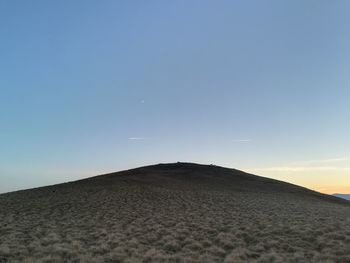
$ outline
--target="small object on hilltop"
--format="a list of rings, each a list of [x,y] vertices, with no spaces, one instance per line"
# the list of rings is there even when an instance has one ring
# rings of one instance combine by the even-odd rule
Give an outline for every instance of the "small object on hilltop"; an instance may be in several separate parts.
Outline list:
[[[167,262],[350,262],[350,246],[348,245],[350,229],[349,221],[343,219],[350,218],[350,202],[333,196],[323,194],[291,184],[219,166],[177,162],[177,163],[153,165],[89,178],[73,182],[4,194],[0,194],[0,262]]]

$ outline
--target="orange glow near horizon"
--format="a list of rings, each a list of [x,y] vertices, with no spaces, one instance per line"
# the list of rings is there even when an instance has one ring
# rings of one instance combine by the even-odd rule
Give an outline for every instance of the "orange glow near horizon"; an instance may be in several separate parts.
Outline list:
[[[329,194],[339,193],[346,194],[350,194],[350,169],[346,168],[326,167],[271,167],[267,168],[263,168],[247,169],[245,170],[254,174],[271,178],[287,182],[311,189],[322,193]]]
[[[322,193],[329,194],[333,194],[337,193],[344,194],[349,194],[350,192],[350,186],[331,186],[329,187],[321,187],[317,188],[317,187],[311,189]]]

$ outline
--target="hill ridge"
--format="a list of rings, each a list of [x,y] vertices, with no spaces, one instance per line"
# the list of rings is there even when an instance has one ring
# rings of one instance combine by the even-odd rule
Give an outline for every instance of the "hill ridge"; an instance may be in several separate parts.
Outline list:
[[[38,191],[46,189],[60,188],[69,186],[73,186],[81,184],[88,184],[92,181],[99,183],[104,182],[106,187],[110,189],[111,185],[118,181],[142,185],[151,184],[156,187],[166,187],[173,188],[184,182],[195,183],[203,190],[208,189],[215,189],[219,187],[222,190],[231,190],[247,192],[253,190],[259,192],[269,193],[269,191],[285,192],[313,196],[327,201],[348,204],[348,201],[337,196],[323,194],[308,188],[279,180],[248,173],[238,169],[224,167],[213,164],[201,164],[189,162],[174,162],[172,163],[161,163],[143,166],[94,176],[73,181],[65,182],[57,184],[22,190],[6,193],[0,195],[9,194],[25,191]],[[183,191],[189,188],[182,184]]]
[[[349,234],[350,230],[350,202],[287,183],[246,173],[242,171],[213,165],[202,165],[190,163],[172,163],[146,166],[56,185],[14,192],[0,195],[0,262],[90,262],[90,258],[95,262],[296,262],[350,262]]]

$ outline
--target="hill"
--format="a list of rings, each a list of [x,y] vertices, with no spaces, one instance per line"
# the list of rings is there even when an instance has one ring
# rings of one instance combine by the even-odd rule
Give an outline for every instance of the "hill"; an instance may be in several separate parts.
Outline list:
[[[202,165],[187,163],[175,163],[149,166],[90,178],[73,182],[4,194],[0,195],[0,262],[201,262],[350,262],[350,203],[338,198],[322,194],[294,185],[249,174],[236,170],[210,165]]]
[[[350,194],[341,194],[337,193],[332,195],[334,196],[345,199],[350,201]]]

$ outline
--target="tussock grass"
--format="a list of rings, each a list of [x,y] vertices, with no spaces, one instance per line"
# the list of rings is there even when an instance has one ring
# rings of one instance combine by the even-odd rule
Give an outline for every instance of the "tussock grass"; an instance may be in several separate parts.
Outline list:
[[[345,202],[291,185],[245,174],[241,172],[213,166],[202,166],[190,164],[176,164],[147,167],[70,183],[0,195],[0,262],[213,262],[350,262],[350,206]]]

